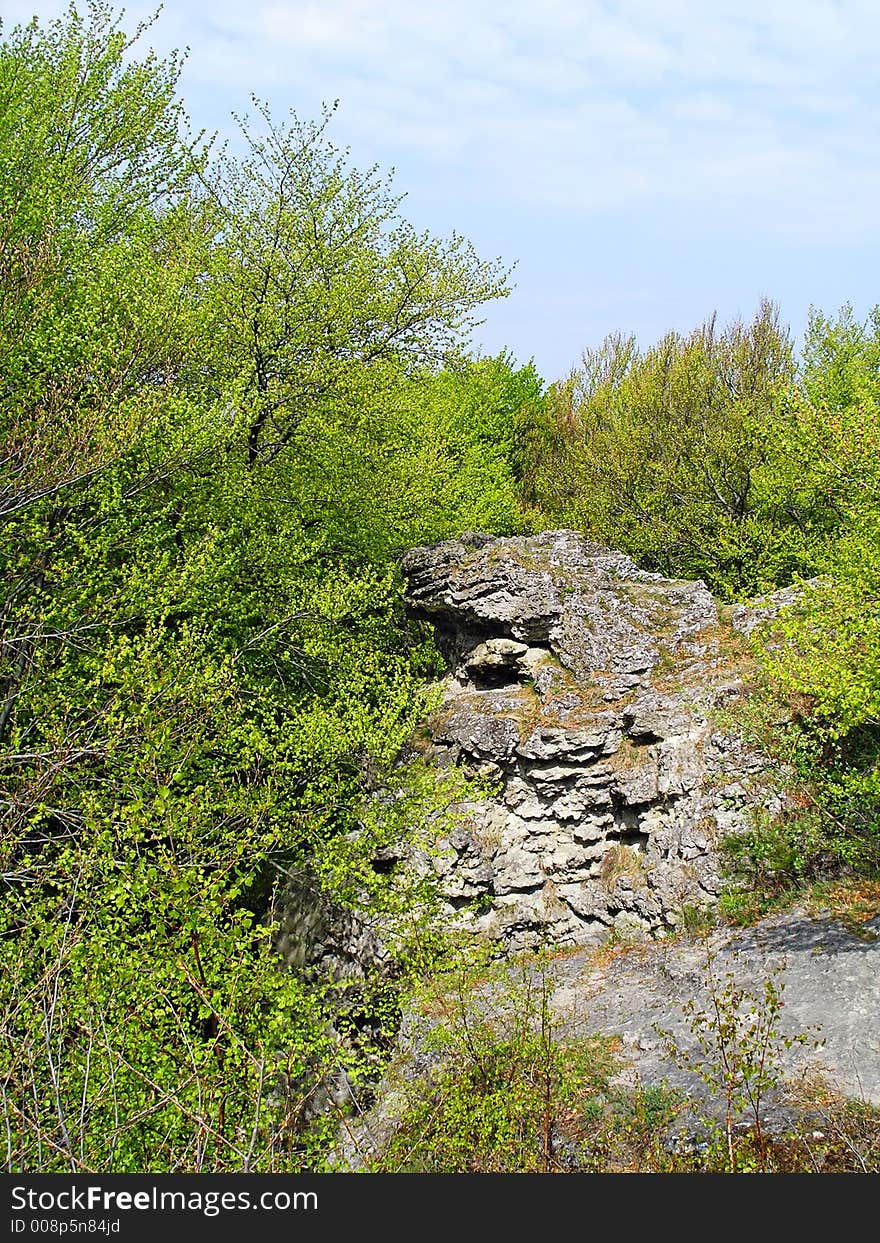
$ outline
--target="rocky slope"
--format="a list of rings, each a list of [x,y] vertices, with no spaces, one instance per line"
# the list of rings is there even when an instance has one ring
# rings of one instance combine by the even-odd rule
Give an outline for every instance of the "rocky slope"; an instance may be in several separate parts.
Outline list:
[[[672,1061],[665,1041],[658,1036],[657,1026],[673,1035],[675,1045],[699,1060],[696,1039],[683,1010],[688,1001],[710,1013],[709,961],[717,995],[722,996],[730,979],[760,1006],[765,980],[773,980],[781,992],[780,1037],[808,1036],[806,1043],[786,1046],[777,1040],[781,1077],[794,1084],[806,1072],[817,1072],[839,1092],[880,1106],[880,918],[875,917],[854,930],[823,913],[813,915],[796,908],[744,929],[715,929],[704,938],[632,948],[598,962],[580,949],[556,962],[553,1010],[568,1037],[596,1032],[621,1035],[631,1082],[666,1082],[709,1107],[707,1090],[699,1075]]]
[[[676,924],[687,907],[711,905],[719,892],[718,842],[745,826],[752,808],[778,809],[781,802],[764,760],[717,724],[716,713],[739,695],[754,666],[731,624],[722,624],[717,605],[702,582],[673,581],[639,570],[630,559],[567,530],[499,540],[479,534],[408,552],[403,559],[410,613],[433,624],[450,670],[443,684],[443,702],[427,723],[419,746],[434,763],[459,765],[486,783],[486,794],[464,805],[460,825],[416,862],[438,873],[449,919],[518,948],[542,942],[587,943],[603,939],[610,929],[645,935]],[[735,629],[746,632],[754,619],[747,609],[738,610]]]
[[[729,1022],[735,1011],[724,1008],[731,989],[743,991],[743,1001],[736,1020],[741,1035],[750,1029],[745,1017],[752,1003],[760,1014],[769,1015],[763,1000],[765,981],[772,980],[781,1001],[776,1034],[767,1041],[760,1115],[767,1133],[784,1133],[799,1119],[807,1119],[820,1140],[829,1117],[826,1089],[880,1107],[880,918],[872,918],[857,930],[844,927],[826,912],[812,915],[797,908],[747,929],[716,929],[702,939],[683,937],[652,943],[618,945],[613,952],[582,946],[554,956],[549,966],[549,1012],[556,1040],[573,1041],[596,1034],[618,1038],[621,1067],[615,1082],[625,1088],[665,1085],[679,1095],[681,1110],[661,1138],[666,1147],[688,1149],[704,1141],[709,1123],[724,1125],[726,1098],[714,1078],[725,1073],[721,1059],[701,1048],[687,1006],[694,1005],[698,1014],[712,1015],[714,991]],[[362,1170],[392,1135],[411,1085],[432,1073],[439,1057],[426,1038],[436,1017],[423,1007],[411,1006],[404,1013],[396,1056],[377,1094],[375,1107],[340,1138],[340,1169]],[[478,1014],[485,1003],[479,989],[470,998]],[[755,1066],[744,1052],[743,1062],[754,1076]],[[522,977],[510,967],[512,989]],[[737,1120],[747,1124],[751,1116],[746,1109]]]

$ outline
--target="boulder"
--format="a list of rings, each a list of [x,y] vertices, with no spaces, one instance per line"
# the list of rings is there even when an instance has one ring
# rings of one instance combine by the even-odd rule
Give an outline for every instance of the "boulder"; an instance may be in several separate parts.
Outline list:
[[[520,948],[545,942],[592,944],[613,929],[648,935],[676,925],[689,907],[711,905],[720,890],[718,846],[723,836],[745,829],[755,808],[778,809],[780,797],[766,761],[716,724],[715,711],[742,693],[750,663],[745,646],[702,582],[675,581],[641,570],[627,557],[568,530],[506,539],[472,535],[407,552],[402,559],[410,614],[433,625],[450,671],[443,682],[443,701],[428,722],[424,754],[440,763],[456,762],[474,775],[492,770],[493,794],[459,807],[468,849],[423,854],[419,862],[438,876],[448,920]],[[737,631],[750,630],[748,614],[737,611]]]

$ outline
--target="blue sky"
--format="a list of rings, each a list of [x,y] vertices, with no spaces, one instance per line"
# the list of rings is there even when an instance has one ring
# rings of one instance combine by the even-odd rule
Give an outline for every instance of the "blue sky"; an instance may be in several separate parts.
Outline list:
[[[469,236],[481,254],[516,264],[512,297],[489,306],[475,342],[484,353],[507,348],[522,362],[532,357],[546,381],[562,376],[610,330],[634,331],[646,345],[670,329],[688,330],[716,309],[722,319],[752,314],[762,294],[775,299],[798,337],[811,304],[829,313],[848,301],[861,317],[880,300],[880,4],[873,0],[356,0],[170,0],[144,42],[157,48],[190,47],[181,90],[196,125],[229,134],[232,111],[246,110],[251,91],[268,101],[277,116],[293,108],[302,119],[318,117],[323,102],[340,101],[330,134],[337,145],[350,146],[353,163],[395,169],[395,187],[407,195],[402,211],[417,227]],[[4,23],[56,17],[64,6],[50,0],[1,0]],[[126,27],[154,6],[130,1]]]

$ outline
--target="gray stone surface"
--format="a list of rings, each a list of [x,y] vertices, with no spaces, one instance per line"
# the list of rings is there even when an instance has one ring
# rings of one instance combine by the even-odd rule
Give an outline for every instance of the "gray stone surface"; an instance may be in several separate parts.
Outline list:
[[[760,1007],[764,980],[773,979],[783,1001],[778,1030],[779,1038],[809,1037],[786,1050],[780,1038],[771,1046],[780,1056],[770,1062],[774,1084],[760,1099],[762,1124],[768,1132],[784,1131],[800,1116],[822,1125],[815,1089],[816,1079],[845,1096],[880,1104],[880,917],[865,926],[863,936],[856,936],[831,919],[795,910],[743,930],[716,930],[703,939],[681,939],[616,946],[614,951],[579,948],[550,961],[550,1013],[559,1042],[597,1034],[620,1038],[621,1069],[615,1080],[626,1088],[667,1085],[685,1101],[665,1141],[670,1145],[688,1147],[705,1137],[707,1120],[725,1121],[724,1092],[710,1087],[698,1071],[707,1065],[684,1008],[691,1001],[701,1008],[711,1005],[707,984],[707,951],[713,955],[712,970],[721,993],[729,975],[746,994],[744,1013],[753,997]],[[428,1047],[427,1034],[437,1016],[415,1007],[404,1012],[396,1056],[369,1112],[356,1118],[339,1141],[340,1168],[357,1169],[389,1139],[406,1096],[406,1085],[434,1071],[440,1055]],[[512,987],[522,989],[521,962],[509,967]],[[495,1011],[503,980],[494,982],[489,1012]],[[485,1001],[479,990],[471,995],[471,1004],[479,1009]],[[691,1054],[696,1064],[684,1069],[681,1054]],[[739,1120],[750,1121],[747,1110]]]
[[[695,1052],[699,1049],[682,1008],[689,999],[707,1005],[707,948],[715,957],[711,969],[723,988],[727,974],[758,999],[767,978],[783,985],[780,1030],[783,1035],[810,1034],[812,1043],[780,1051],[783,1076],[793,1081],[812,1068],[845,1094],[880,1105],[880,936],[857,936],[829,918],[811,917],[797,910],[742,930],[716,930],[703,942],[678,942],[625,949],[597,965],[594,956],[582,951],[556,961],[553,1009],[565,1033],[574,1036],[592,1032],[621,1035],[631,1080],[650,1084],[664,1080],[696,1099],[706,1098],[706,1087],[693,1072],[683,1071],[670,1056],[655,1027],[671,1031],[678,1046]],[[864,928],[880,933],[880,918]]]
[[[460,807],[463,829],[415,858],[414,865],[438,876],[450,921],[503,941],[513,950],[550,940],[558,944],[596,942],[614,928],[649,935],[678,923],[686,906],[711,906],[720,888],[717,847],[722,836],[742,830],[755,806],[778,811],[783,797],[767,764],[715,724],[715,712],[739,695],[752,663],[739,637],[723,623],[704,583],[673,581],[638,569],[628,557],[590,542],[574,531],[555,531],[503,540],[477,535],[409,551],[403,558],[410,612],[433,623],[451,670],[443,685],[443,702],[427,723],[430,739],[421,749],[438,765],[459,765],[472,775],[491,775],[494,792]],[[478,899],[478,914],[461,908],[466,896]]]
[[[820,581],[817,577],[773,592],[746,603],[734,605],[731,611],[731,623],[734,630],[748,637],[759,627],[775,620],[785,611],[796,605],[803,598],[805,590],[818,586]]]

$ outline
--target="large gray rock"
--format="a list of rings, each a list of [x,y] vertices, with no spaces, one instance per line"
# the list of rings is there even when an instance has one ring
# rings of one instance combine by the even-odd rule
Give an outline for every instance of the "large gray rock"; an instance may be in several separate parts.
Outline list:
[[[674,581],[638,569],[630,559],[567,530],[501,540],[473,535],[404,554],[408,606],[414,616],[433,623],[450,668],[422,750],[437,764],[459,765],[492,781],[492,793],[461,806],[461,829],[414,859],[415,866],[438,876],[449,920],[520,948],[543,941],[589,944],[612,930],[647,935],[676,924],[687,907],[712,905],[720,888],[718,845],[722,837],[745,828],[754,807],[777,811],[782,799],[764,761],[715,724],[715,710],[741,693],[743,671],[751,665],[741,639],[720,621],[716,604],[703,583]]]
[[[611,698],[629,689],[659,662],[664,647],[671,648],[718,621],[715,603],[703,582],[673,582],[639,570],[627,556],[591,542],[574,531],[553,531],[532,537],[497,539],[477,536],[408,551],[401,562],[409,584],[408,601],[414,613],[435,622],[448,652],[463,653],[475,649],[474,636],[485,635],[492,642],[504,637],[552,651],[577,679],[599,683]],[[526,662],[525,653],[518,653],[519,663]]]

